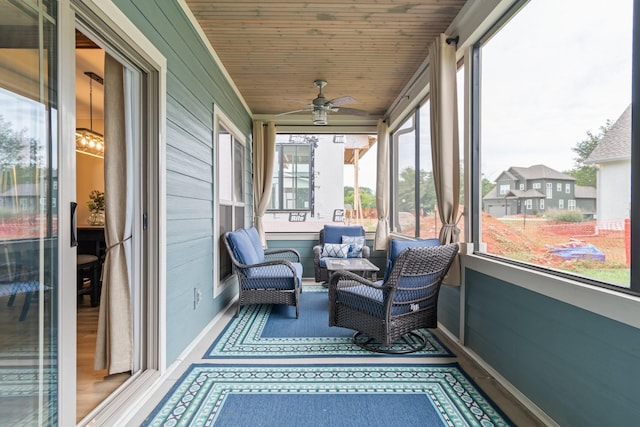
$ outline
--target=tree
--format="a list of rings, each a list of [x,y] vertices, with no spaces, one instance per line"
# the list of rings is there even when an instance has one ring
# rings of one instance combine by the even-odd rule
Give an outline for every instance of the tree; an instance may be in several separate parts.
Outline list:
[[[596,187],[597,175],[595,166],[587,164],[585,162],[593,150],[598,144],[609,130],[613,124],[611,120],[607,120],[605,125],[600,127],[599,131],[596,135],[587,130],[587,138],[580,141],[572,149],[573,152],[577,154],[577,156],[574,160],[574,168],[564,173],[575,178],[576,180],[576,185]]]
[[[376,201],[375,194],[371,188],[365,187],[360,187],[360,200],[362,208],[376,208]],[[354,188],[350,186],[344,186],[344,201],[345,205],[349,205],[354,206]]]
[[[482,178],[482,197],[486,196],[496,185],[497,184],[493,183],[486,178]]]
[[[19,164],[23,157],[23,151],[26,146],[25,137],[24,135],[26,130],[18,131],[13,130],[11,123],[4,120],[4,118],[0,115],[0,171],[3,171],[11,167]]]

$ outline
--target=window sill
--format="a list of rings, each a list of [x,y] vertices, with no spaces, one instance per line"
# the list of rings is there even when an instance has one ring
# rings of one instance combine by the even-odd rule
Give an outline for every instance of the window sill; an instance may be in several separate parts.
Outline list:
[[[462,256],[462,266],[488,275],[523,288],[589,311],[620,322],[636,328],[640,328],[640,316],[636,313],[640,312],[640,297],[609,289],[596,286],[538,271],[479,255],[471,254]]]

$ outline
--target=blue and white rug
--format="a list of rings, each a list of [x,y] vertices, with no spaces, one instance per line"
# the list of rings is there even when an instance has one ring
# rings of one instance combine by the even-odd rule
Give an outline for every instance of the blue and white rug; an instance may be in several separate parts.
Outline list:
[[[300,302],[300,314],[297,320],[295,316],[295,307],[283,305],[255,305],[242,307],[238,317],[234,317],[202,358],[207,359],[222,358],[321,357],[360,357],[364,356],[379,357],[387,357],[387,355],[365,351],[352,342],[353,330],[328,326],[328,290],[320,286],[305,286]],[[437,338],[426,329],[419,330],[427,338],[428,344],[423,350],[403,357],[450,357],[454,356]]]
[[[437,365],[377,365],[357,366],[349,365],[325,366],[314,365],[272,366],[220,365],[202,364],[192,365],[144,422],[144,426],[273,426],[283,427],[346,426],[352,427],[391,426],[512,426],[511,422],[479,389],[466,375],[456,363]]]

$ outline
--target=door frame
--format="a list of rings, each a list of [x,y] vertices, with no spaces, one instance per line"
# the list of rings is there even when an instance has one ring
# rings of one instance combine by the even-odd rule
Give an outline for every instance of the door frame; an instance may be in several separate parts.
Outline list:
[[[143,162],[146,162],[145,175],[138,177],[144,187],[142,204],[147,224],[144,231],[140,233],[141,245],[146,252],[141,267],[143,271],[139,312],[142,335],[139,342],[133,344],[143,347],[141,369],[89,414],[80,424],[114,425],[135,411],[148,390],[156,384],[166,369],[166,321],[165,300],[166,278],[166,186],[165,154],[166,122],[166,59],[157,49],[111,0],[59,0],[58,5],[58,47],[59,135],[60,141],[75,141],[75,31],[77,22],[91,29],[103,40],[138,67],[146,77],[143,81],[142,100],[148,106],[142,117],[141,137],[145,140],[145,148],[135,170],[139,172]],[[58,306],[59,373],[58,384],[58,425],[76,425],[76,303],[75,286],[60,286]],[[60,142],[58,152],[59,184],[59,283],[75,283],[76,265],[76,248],[70,247],[71,222],[64,219],[71,217],[70,203],[76,201],[75,186],[75,148],[73,144]],[[142,214],[134,220],[142,223]]]

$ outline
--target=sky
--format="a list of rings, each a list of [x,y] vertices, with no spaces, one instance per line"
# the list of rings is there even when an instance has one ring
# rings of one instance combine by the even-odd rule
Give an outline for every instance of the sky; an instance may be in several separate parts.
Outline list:
[[[587,130],[596,135],[607,120],[615,121],[631,102],[631,56],[632,0],[532,0],[483,46],[481,53],[482,64],[481,99],[481,165],[483,176],[491,181],[501,172],[512,166],[528,166],[543,164],[559,171],[572,169],[576,155],[571,149],[587,137]],[[370,150],[360,162],[360,184],[375,189],[375,150]],[[353,185],[353,167],[345,165],[345,185]],[[459,85],[460,95],[463,88]]]

